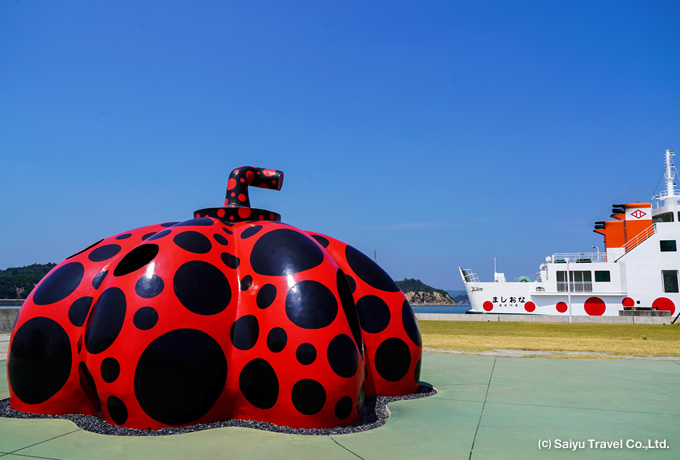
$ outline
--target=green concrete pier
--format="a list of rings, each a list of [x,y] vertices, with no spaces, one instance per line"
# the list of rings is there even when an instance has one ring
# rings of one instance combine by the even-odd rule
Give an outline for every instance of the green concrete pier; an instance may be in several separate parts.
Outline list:
[[[575,359],[507,358],[427,352],[423,356],[422,380],[435,386],[440,393],[432,397],[391,403],[388,407],[391,413],[390,420],[380,428],[355,434],[313,436],[291,435],[230,427],[178,435],[153,437],[119,437],[90,433],[65,420],[21,419],[0,418],[0,459],[267,459],[465,459],[680,459],[680,399],[677,394],[680,383],[680,361]],[[0,400],[9,397],[6,375],[6,360],[0,360]],[[7,341],[0,340],[0,351],[7,346]]]

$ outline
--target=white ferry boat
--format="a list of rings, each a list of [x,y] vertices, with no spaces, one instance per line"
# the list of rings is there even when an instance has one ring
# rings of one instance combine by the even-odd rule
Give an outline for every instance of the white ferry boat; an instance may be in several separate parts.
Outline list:
[[[604,251],[577,253],[557,253],[545,259],[535,281],[523,276],[512,282],[506,281],[504,273],[494,273],[494,282],[480,282],[473,270],[459,268],[470,301],[472,313],[595,316],[619,316],[622,310],[668,310],[673,318],[680,314],[680,298],[679,285],[680,255],[677,250],[680,237],[680,195],[675,190],[674,180],[676,172],[672,159],[674,152],[667,150],[665,156],[665,189],[649,203],[639,202],[613,205],[612,220],[595,223],[595,232],[604,236]]]

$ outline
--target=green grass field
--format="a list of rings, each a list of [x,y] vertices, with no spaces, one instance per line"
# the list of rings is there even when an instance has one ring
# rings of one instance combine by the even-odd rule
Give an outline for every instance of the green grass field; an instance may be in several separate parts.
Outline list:
[[[680,357],[680,324],[672,325],[575,324],[551,323],[501,322],[437,321],[419,321],[424,347],[469,352],[477,352],[498,349],[552,351],[558,352],[567,351],[601,353],[613,355],[675,356]]]

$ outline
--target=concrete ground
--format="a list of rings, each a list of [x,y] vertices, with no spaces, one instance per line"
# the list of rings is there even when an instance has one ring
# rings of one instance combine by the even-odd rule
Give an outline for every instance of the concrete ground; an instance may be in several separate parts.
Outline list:
[[[224,458],[237,459],[414,459],[550,459],[554,458],[633,459],[680,459],[680,399],[677,392],[680,379],[680,361],[607,360],[512,358],[424,352],[421,379],[434,385],[440,392],[432,397],[389,404],[391,416],[387,424],[375,430],[349,435],[315,436],[288,435],[243,428],[223,428],[186,434],[158,437],[117,437],[95,434],[80,429],[68,420],[27,420],[0,418],[0,457],[10,459],[170,459],[181,458],[204,459]],[[4,360],[0,361],[0,400],[9,397]],[[0,357],[7,345],[6,335],[0,335]]]

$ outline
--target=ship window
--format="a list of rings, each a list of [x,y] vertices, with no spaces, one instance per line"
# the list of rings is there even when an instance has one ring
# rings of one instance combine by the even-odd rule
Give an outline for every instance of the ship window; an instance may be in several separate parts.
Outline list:
[[[595,271],[595,281],[598,282],[609,282],[611,281],[610,276],[610,271],[606,270],[608,271]]]
[[[664,292],[669,293],[675,293],[679,292],[678,277],[678,270],[662,270]]]
[[[653,217],[653,221],[654,223],[661,222],[673,222],[673,213],[671,212],[667,212]]]
[[[663,252],[673,252],[677,251],[677,249],[676,240],[661,240],[660,243],[660,251]]]
[[[566,273],[566,271],[557,271],[556,273],[557,279],[556,277],[557,283],[557,291],[560,292],[567,292]]]
[[[592,276],[590,271],[570,271],[568,287],[567,285],[566,276],[566,271],[557,271],[557,288],[558,292],[592,292]]]

